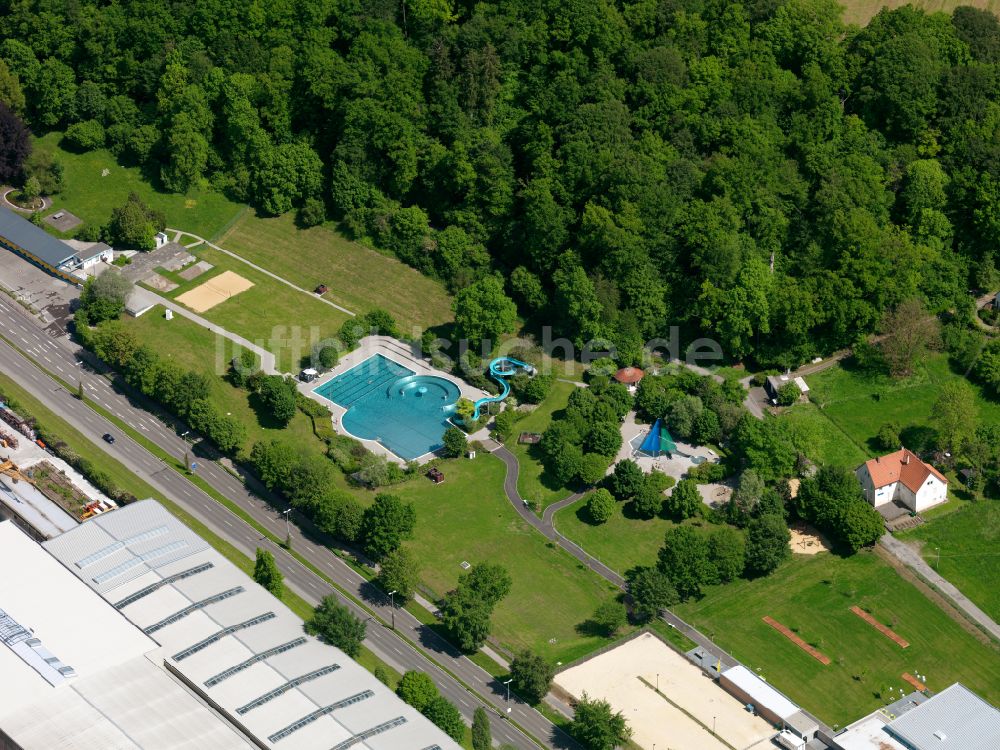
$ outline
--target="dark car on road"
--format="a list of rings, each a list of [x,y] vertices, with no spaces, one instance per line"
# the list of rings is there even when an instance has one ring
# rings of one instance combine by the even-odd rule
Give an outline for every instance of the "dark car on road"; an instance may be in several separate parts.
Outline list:
[[[106,432],[103,436],[103,440],[109,444],[114,444],[115,442],[115,437],[111,434]]]

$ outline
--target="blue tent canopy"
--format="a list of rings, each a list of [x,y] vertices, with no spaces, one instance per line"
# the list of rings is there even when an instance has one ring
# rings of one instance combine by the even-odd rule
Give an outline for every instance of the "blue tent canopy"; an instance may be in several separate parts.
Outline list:
[[[667,454],[673,454],[678,453],[677,447],[666,426],[661,419],[657,419],[643,440],[639,448],[639,452],[652,457],[656,457]]]

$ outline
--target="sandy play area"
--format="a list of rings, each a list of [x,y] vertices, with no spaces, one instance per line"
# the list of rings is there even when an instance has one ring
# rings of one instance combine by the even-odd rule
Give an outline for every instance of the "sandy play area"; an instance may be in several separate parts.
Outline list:
[[[226,271],[221,274],[190,290],[178,296],[176,300],[198,313],[204,312],[234,296],[252,287],[253,283],[239,275],[230,271]]]
[[[790,527],[790,545],[793,553],[811,555],[831,550],[831,545],[816,529],[803,522],[799,522]]]
[[[633,741],[647,750],[658,748],[713,750],[745,749],[755,746],[765,747],[775,732],[766,721],[747,712],[737,699],[728,694],[698,668],[651,634],[646,633],[618,647],[557,675],[555,683],[574,696],[579,697],[584,693],[607,700],[615,710],[622,712],[633,731]],[[660,696],[652,687],[658,683]],[[718,738],[712,735],[713,722]]]

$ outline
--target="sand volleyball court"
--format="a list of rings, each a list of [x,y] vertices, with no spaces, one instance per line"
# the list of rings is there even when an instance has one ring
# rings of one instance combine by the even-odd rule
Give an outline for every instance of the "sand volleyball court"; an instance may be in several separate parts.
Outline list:
[[[254,286],[252,282],[231,271],[226,271],[221,274],[178,296],[176,300],[198,313],[202,313],[243,292]]]

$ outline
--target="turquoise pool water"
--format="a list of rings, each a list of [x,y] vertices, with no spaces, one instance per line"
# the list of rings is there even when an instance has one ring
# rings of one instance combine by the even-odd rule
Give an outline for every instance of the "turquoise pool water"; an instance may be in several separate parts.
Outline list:
[[[459,388],[453,383],[441,377],[416,375],[413,371],[381,355],[374,355],[315,389],[315,393],[347,409],[341,421],[345,430],[359,438],[374,440],[405,460],[411,460],[441,447],[443,434],[448,425],[447,420],[454,412],[454,406],[460,396]]]

